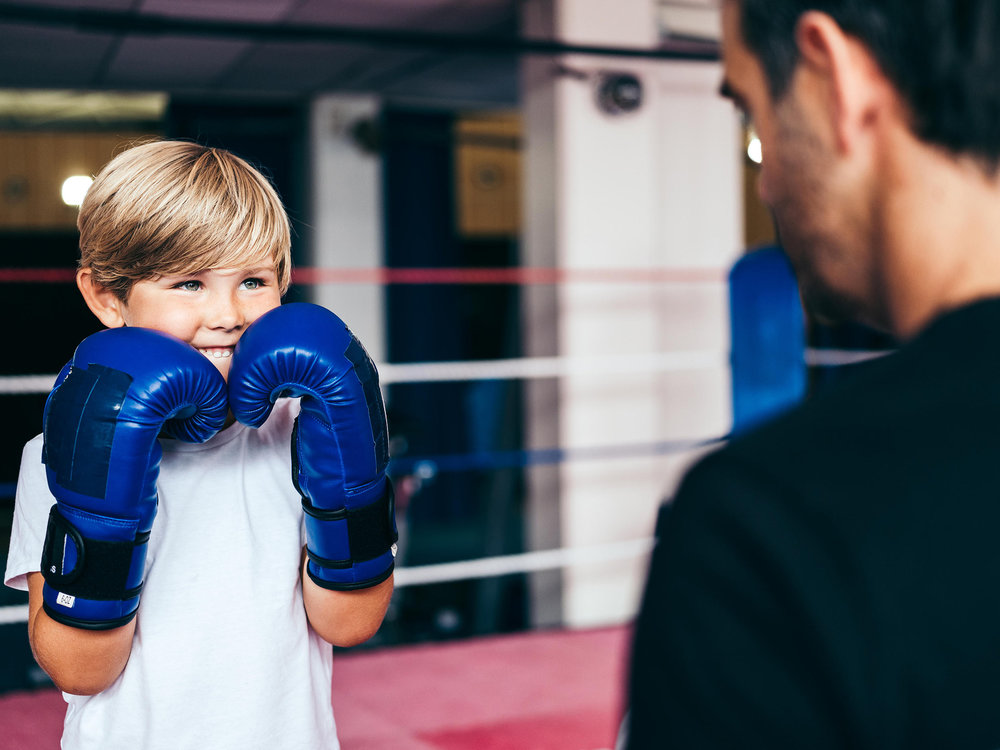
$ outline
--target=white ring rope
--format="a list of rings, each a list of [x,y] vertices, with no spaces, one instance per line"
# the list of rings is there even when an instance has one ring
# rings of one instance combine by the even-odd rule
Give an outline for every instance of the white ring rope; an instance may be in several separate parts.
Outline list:
[[[539,551],[439,564],[410,567],[395,567],[394,578],[396,588],[526,573],[636,558],[649,554],[655,543],[653,537],[609,544]],[[27,622],[29,609],[27,604],[0,607],[0,626]]]
[[[729,356],[721,352],[705,350],[631,356],[610,356],[599,358],[570,358],[558,357],[476,361],[400,364],[383,364],[379,366],[381,384],[500,379],[523,379],[557,377],[581,373],[592,374],[678,371],[709,368],[726,364]],[[557,549],[423,566],[395,568],[395,586],[403,587],[541,571],[638,557],[649,553],[655,543],[652,538],[598,546]],[[852,364],[883,356],[890,352],[819,349],[806,349],[805,361],[808,366],[835,366]],[[48,394],[54,383],[55,375],[0,376],[0,394]],[[27,622],[28,605],[0,606],[0,625]]]
[[[22,605],[11,605],[0,607],[0,626],[4,625],[21,623],[22,622],[27,622],[29,613],[29,607],[26,603]]]
[[[402,587],[500,576],[504,575],[539,571],[640,557],[649,553],[654,546],[654,539],[648,538],[610,544],[539,551],[470,560],[413,567],[397,567],[394,574],[396,587]]]
[[[55,382],[56,375],[14,375],[0,376],[0,394],[14,394],[18,395],[27,394],[48,393],[52,388]]]
[[[500,379],[534,379],[566,376],[576,374],[609,374],[706,369],[726,364],[726,358],[721,352],[704,351],[679,351],[656,354],[591,357],[549,357],[495,360],[379,365],[380,383],[385,384]]]
[[[845,350],[833,349],[810,349],[805,350],[805,362],[807,366],[839,366],[855,364],[882,357],[890,354],[891,350],[879,351]]]
[[[378,365],[381,385],[412,383],[503,379],[538,379],[584,374],[588,375],[685,371],[711,368],[728,364],[728,353],[710,350],[696,350],[650,354],[595,357],[546,357],[494,360],[393,364],[385,363]],[[853,364],[883,356],[890,352],[822,349],[807,349],[804,356],[807,366],[832,366]],[[41,394],[50,392],[56,375],[0,375],[0,394]]]

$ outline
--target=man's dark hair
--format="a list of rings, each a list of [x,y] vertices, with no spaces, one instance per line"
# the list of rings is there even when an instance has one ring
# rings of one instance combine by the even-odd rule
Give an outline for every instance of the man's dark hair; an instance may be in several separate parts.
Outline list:
[[[1000,164],[1000,0],[738,0],[742,7],[741,24],[745,43],[762,63],[773,100],[779,100],[786,91],[799,57],[794,35],[798,19],[804,11],[815,10],[828,14],[848,33],[864,43],[910,109],[913,133],[922,140],[977,159],[988,173],[996,173]]]

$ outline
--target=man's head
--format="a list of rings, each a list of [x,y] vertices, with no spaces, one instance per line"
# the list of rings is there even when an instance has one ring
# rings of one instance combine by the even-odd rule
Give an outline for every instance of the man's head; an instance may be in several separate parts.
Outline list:
[[[910,207],[899,208],[910,197],[899,185],[912,187],[923,170],[942,164],[971,164],[981,180],[992,179],[1000,161],[1000,44],[1000,5],[993,0],[723,0],[724,92],[751,118],[762,140],[763,158],[759,187],[762,199],[772,208],[781,241],[796,269],[807,307],[823,319],[855,319],[888,329],[896,328],[901,261],[885,248],[899,238]]]
[[[128,149],[107,164],[96,177],[81,206],[77,222],[80,233],[81,268],[90,269],[94,283],[109,290],[124,302],[136,281],[219,268],[246,266],[270,266],[276,270],[282,294],[287,290],[290,274],[290,231],[287,216],[279,197],[267,179],[242,159],[229,152],[182,141],[157,141]]]
[[[827,14],[845,33],[859,41],[869,51],[906,106],[914,135],[924,141],[938,145],[955,154],[973,156],[988,172],[994,172],[1000,163],[1000,5],[994,0],[730,0],[740,5],[740,18],[744,42],[761,62],[773,101],[779,101],[788,90],[795,68],[801,58],[796,36],[797,23],[808,10]]]

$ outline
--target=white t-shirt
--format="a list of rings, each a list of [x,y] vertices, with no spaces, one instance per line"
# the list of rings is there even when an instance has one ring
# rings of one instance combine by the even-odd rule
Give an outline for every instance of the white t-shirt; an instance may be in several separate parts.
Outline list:
[[[106,690],[95,696],[64,695],[68,705],[61,747],[71,750],[118,748],[244,750],[325,750],[339,748],[331,704],[332,650],[308,625],[301,593],[300,562],[304,537],[300,499],[291,482],[290,433],[299,402],[282,398],[260,430],[234,424],[202,445],[161,439],[164,452],[157,485],[159,502],[147,553],[145,579],[130,658],[121,676]],[[41,460],[42,437],[38,436],[24,446],[5,584],[26,590],[26,574],[38,571],[48,512],[55,499],[49,493]]]

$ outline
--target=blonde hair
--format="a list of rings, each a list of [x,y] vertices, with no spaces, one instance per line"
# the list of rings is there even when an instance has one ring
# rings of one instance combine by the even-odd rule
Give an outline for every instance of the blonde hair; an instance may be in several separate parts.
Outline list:
[[[265,265],[276,269],[281,295],[286,292],[290,281],[290,229],[287,214],[275,189],[259,171],[231,152],[184,141],[157,141],[129,148],[110,161],[95,178],[80,207],[77,224],[80,234],[80,267],[90,269],[95,283],[109,290],[124,302],[136,281],[227,267]]]

